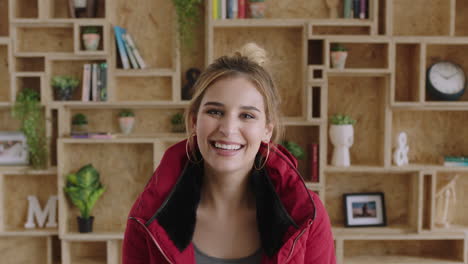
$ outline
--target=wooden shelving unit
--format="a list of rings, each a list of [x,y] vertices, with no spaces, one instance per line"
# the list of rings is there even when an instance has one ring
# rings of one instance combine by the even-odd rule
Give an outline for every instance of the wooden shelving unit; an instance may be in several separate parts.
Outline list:
[[[452,60],[468,70],[468,4],[462,0],[369,0],[369,19],[329,19],[325,1],[291,0],[269,0],[265,19],[212,19],[212,1],[205,1],[203,22],[194,30],[197,37],[193,53],[180,49],[176,33],[175,11],[170,0],[143,0],[135,4],[125,0],[98,0],[97,18],[69,18],[67,0],[0,0],[0,131],[17,131],[20,124],[11,117],[11,108],[18,92],[27,87],[39,91],[47,120],[45,124],[50,143],[50,162],[48,170],[36,171],[26,166],[0,167],[0,249],[3,261],[10,263],[120,263],[122,242],[128,211],[157,166],[165,149],[186,136],[170,131],[170,116],[184,110],[188,103],[180,98],[184,71],[193,66],[202,68],[219,56],[233,52],[247,42],[256,42],[267,50],[271,62],[270,69],[278,85],[282,98],[286,139],[293,140],[306,149],[313,143],[319,143],[319,182],[311,182],[310,153],[299,164],[299,170],[305,179],[307,187],[319,194],[328,210],[333,228],[337,259],[340,264],[369,263],[399,263],[468,264],[468,225],[467,208],[468,169],[463,167],[444,167],[439,160],[441,155],[462,155],[468,153],[467,134],[468,92],[457,102],[434,101],[427,97],[425,89],[426,69],[436,60]],[[64,176],[90,162],[99,170],[103,184],[108,188],[93,210],[95,218],[94,233],[78,234],[76,220],[79,213],[63,194]],[[81,85],[71,101],[55,101],[50,85],[51,77],[60,74],[73,75],[81,79],[83,63],[108,62],[108,102],[84,102],[80,101]],[[342,195],[348,192],[365,192],[380,191],[385,193],[388,226],[376,228],[345,228]],[[347,168],[330,166],[332,148],[328,138],[328,117],[342,111],[356,118],[354,146],[350,149],[352,166]],[[24,226],[27,207],[25,195],[36,194],[42,201],[54,193],[59,196],[59,228],[26,230]],[[130,32],[149,68],[142,70],[123,70],[118,63],[113,25],[122,26]],[[457,198],[451,228],[442,228],[435,225],[435,194],[439,187],[451,179],[454,174],[460,175],[456,186]],[[108,131],[116,135],[113,139],[76,139],[70,137],[72,116],[83,112],[88,118],[90,131]],[[398,167],[392,163],[395,134],[406,131],[410,148],[410,165]],[[82,28],[90,25],[100,27],[102,44],[96,52],[83,51],[80,36]],[[116,116],[122,108],[131,108],[138,118],[132,135],[120,135]],[[342,43],[350,50],[345,70],[334,70],[330,64],[330,50],[333,43]]]

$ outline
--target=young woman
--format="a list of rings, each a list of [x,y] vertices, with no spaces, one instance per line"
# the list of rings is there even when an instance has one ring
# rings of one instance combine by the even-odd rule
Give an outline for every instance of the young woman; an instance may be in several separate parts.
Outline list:
[[[195,85],[195,93],[186,113],[186,124],[190,135],[187,139],[169,148],[165,153],[155,173],[135,203],[129,215],[123,246],[123,264],[148,263],[201,264],[246,263],[335,264],[333,239],[328,215],[317,195],[307,189],[297,170],[297,161],[287,150],[276,144],[281,134],[278,92],[270,75],[263,66],[266,52],[254,44],[249,44],[232,56],[223,56],[212,63],[202,74]]]

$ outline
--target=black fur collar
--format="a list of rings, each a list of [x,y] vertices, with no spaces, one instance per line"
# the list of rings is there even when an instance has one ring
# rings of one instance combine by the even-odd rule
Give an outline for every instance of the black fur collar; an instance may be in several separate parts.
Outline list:
[[[155,218],[165,230],[176,247],[182,252],[191,243],[195,227],[196,217],[196,212],[200,199],[200,194],[202,185],[203,165],[198,165],[188,162],[185,167],[175,186],[163,204],[150,220],[146,222],[147,227]],[[297,225],[288,213],[281,202],[265,169],[259,171],[254,169],[252,170],[250,182],[256,198],[257,212],[257,222],[263,251],[270,257],[274,255],[283,245],[283,236],[291,225],[298,229]],[[260,161],[257,157],[256,161],[257,165]]]

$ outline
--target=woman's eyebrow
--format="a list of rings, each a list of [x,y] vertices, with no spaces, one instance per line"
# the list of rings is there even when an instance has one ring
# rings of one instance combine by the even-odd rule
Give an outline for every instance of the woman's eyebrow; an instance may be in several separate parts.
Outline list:
[[[207,102],[202,106],[217,106],[221,107],[225,105],[219,102]]]
[[[210,102],[206,102],[203,106],[213,106],[222,107],[226,106],[224,104],[219,102],[209,101]],[[254,111],[261,112],[257,107],[253,106],[241,106],[240,108],[243,110],[250,110]]]

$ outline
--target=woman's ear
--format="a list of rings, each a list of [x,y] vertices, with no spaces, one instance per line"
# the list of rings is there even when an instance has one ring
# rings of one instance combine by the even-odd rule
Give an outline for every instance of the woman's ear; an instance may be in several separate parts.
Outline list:
[[[191,122],[191,124],[190,124],[193,132],[194,131],[196,130],[196,124],[197,120],[195,115],[192,115]]]
[[[265,128],[265,133],[264,140],[262,141],[270,142],[272,135],[273,135],[274,125],[273,123],[268,123]]]

